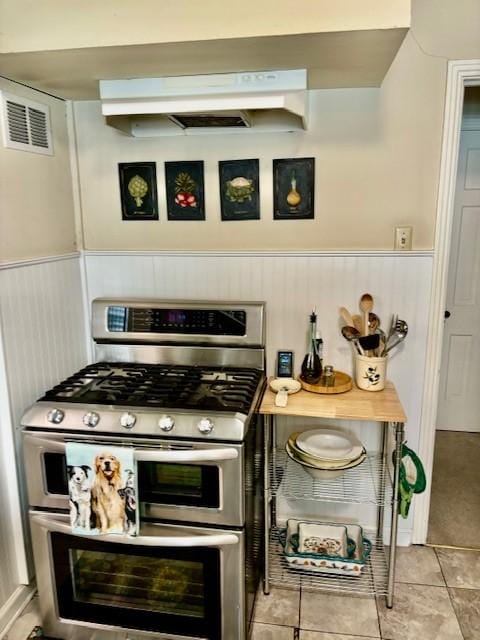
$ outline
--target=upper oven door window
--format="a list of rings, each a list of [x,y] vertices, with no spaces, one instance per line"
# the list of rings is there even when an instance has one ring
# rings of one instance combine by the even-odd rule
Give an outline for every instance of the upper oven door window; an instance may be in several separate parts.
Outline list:
[[[182,506],[191,506],[215,508],[220,507],[219,466],[210,465],[177,464],[139,461],[138,466],[139,493],[141,501],[156,504],[172,504]],[[68,495],[68,485],[64,454],[45,452],[45,479],[47,494]]]
[[[184,548],[143,546],[135,544],[127,545],[51,532],[51,543],[54,577],[60,618],[126,628],[184,636],[198,636],[215,640],[220,638],[222,602],[220,584],[220,549],[206,547]]]
[[[220,508],[220,490],[219,467],[214,465],[176,464],[156,462],[145,462],[139,461],[138,468],[139,494],[141,502],[156,504],[171,504],[179,506],[192,506],[214,508]]]

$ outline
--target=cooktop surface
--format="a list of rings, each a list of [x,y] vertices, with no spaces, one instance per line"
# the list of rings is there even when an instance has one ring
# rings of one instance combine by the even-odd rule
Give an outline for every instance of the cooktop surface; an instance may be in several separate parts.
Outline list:
[[[196,409],[248,413],[252,403],[263,373],[256,369],[224,367],[183,366],[177,365],[100,362],[88,366],[51,389],[40,400],[45,401],[68,402],[85,404],[116,405],[139,407],[161,408]]]

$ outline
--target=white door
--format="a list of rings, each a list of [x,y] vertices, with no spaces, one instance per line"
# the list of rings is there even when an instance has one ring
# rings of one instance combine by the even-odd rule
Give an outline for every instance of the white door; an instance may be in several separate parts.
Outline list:
[[[480,131],[462,131],[461,136],[453,222],[451,251],[448,280],[446,309],[451,315],[446,319],[440,377],[440,390],[437,421],[437,429],[480,432]]]

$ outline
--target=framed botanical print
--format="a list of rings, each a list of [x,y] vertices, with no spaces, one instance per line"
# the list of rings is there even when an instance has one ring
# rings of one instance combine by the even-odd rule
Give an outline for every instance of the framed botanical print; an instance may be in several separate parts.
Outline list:
[[[221,205],[221,219],[226,221],[235,220],[260,220],[259,191],[259,160],[254,158],[249,160],[242,160],[220,161],[219,166],[220,197]]]
[[[182,161],[180,162],[165,162],[165,169],[166,188],[167,202],[167,212],[168,220],[205,220],[204,193],[204,165],[203,161]]]
[[[158,220],[157,188],[156,181],[156,162],[137,162],[133,163],[118,163],[122,214],[122,220]]]
[[[314,182],[315,158],[296,158],[294,159],[273,159],[273,179],[274,219],[287,219],[291,220],[298,219],[309,219],[314,218]]]

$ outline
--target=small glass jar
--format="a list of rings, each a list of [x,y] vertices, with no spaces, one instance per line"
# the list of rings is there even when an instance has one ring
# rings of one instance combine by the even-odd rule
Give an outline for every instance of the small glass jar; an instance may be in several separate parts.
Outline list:
[[[335,374],[333,366],[329,365],[324,365],[322,375],[320,383],[321,385],[326,387],[330,387],[334,386],[335,380]]]

